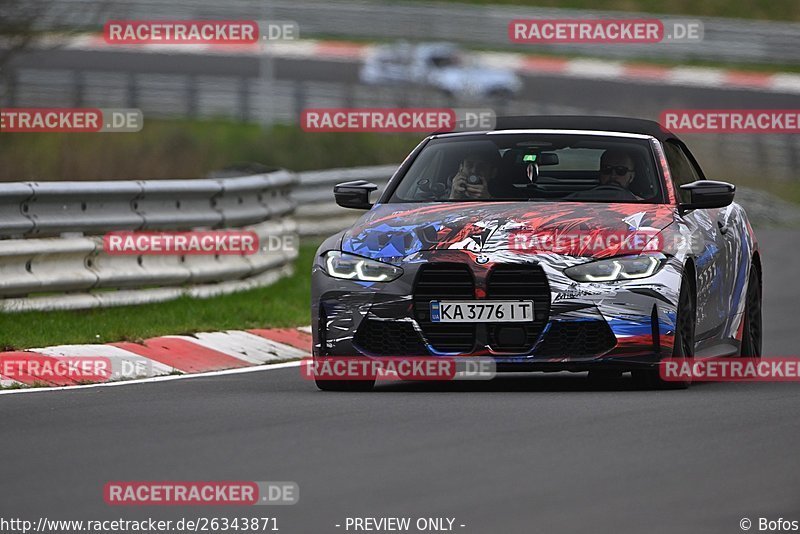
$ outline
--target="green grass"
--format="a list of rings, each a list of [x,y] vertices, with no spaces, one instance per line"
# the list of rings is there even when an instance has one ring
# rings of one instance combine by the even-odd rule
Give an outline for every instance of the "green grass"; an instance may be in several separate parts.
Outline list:
[[[599,10],[623,11],[692,16],[728,17],[750,19],[760,19],[782,21],[800,21],[800,3],[796,0],[628,0],[444,0],[459,3],[468,3],[485,5],[492,4],[501,4],[527,6]]]
[[[420,134],[322,133],[305,133],[299,127],[283,125],[265,129],[257,125],[224,120],[204,121],[180,120],[150,120],[146,118],[143,130],[137,133],[3,133],[0,145],[0,181],[34,181],[201,178],[216,170],[234,168],[247,172],[257,169],[281,167],[297,171],[393,163],[401,161],[422,138]]]
[[[783,200],[795,203],[800,204],[800,183],[788,181],[769,179],[760,179],[757,177],[748,177],[738,176],[737,178],[727,180],[738,186],[765,191]]]
[[[160,335],[190,334],[195,332],[234,329],[301,326],[310,324],[310,274],[313,258],[318,242],[302,242],[294,276],[285,278],[270,286],[239,293],[206,299],[183,298],[169,302],[137,306],[73,311],[33,312],[14,314],[0,314],[0,350],[13,350],[59,344],[100,343],[119,341],[136,341]]]

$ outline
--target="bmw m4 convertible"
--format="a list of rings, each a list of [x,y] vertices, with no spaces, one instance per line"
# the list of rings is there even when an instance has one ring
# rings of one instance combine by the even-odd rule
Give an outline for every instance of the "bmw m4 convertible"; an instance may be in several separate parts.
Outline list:
[[[312,276],[312,323],[315,357],[357,356],[370,358],[415,356],[490,357],[499,371],[588,371],[590,378],[616,377],[628,371],[645,388],[684,388],[689,381],[665,381],[657,367],[663,358],[761,357],[761,266],[758,246],[744,209],[734,201],[735,186],[707,179],[685,143],[655,122],[622,117],[500,117],[491,131],[440,133],[425,138],[400,166],[374,205],[369,196],[378,186],[363,180],[338,184],[333,191],[339,206],[369,210],[350,228],[325,240],[316,254]],[[371,389],[371,380],[317,381],[321,390]]]

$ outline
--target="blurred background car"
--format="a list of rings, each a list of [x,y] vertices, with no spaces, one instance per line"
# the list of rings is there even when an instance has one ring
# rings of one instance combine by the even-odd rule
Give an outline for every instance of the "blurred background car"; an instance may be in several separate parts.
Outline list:
[[[467,54],[458,46],[452,43],[440,42],[413,44],[406,42],[399,42],[395,44],[376,47],[367,57],[360,71],[360,81],[369,84],[412,84],[432,86],[447,95],[458,98],[507,98],[518,94],[522,87],[521,81],[512,70],[492,67]]]

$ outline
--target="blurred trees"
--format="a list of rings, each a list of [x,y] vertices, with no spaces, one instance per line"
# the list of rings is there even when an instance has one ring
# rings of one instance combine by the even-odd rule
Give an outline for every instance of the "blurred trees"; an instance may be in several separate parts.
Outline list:
[[[45,43],[52,34],[67,34],[79,31],[93,30],[102,23],[102,18],[107,2],[100,0],[93,2],[76,2],[68,0],[0,0],[0,77],[11,58],[20,51],[35,45],[56,46],[57,42],[52,39]]]

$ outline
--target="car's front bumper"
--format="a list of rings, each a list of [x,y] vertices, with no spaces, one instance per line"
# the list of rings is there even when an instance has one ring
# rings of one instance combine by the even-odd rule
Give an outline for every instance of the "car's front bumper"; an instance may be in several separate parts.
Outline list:
[[[563,275],[564,259],[497,253],[491,256],[482,256],[461,250],[422,251],[402,262],[403,276],[390,283],[365,283],[333,278],[327,275],[319,262],[315,263],[312,279],[312,299],[314,355],[337,356],[491,356],[498,362],[498,370],[585,370],[598,367],[627,368],[653,364],[672,353],[677,294],[680,282],[680,265],[669,264],[649,279],[619,283],[576,283]],[[455,294],[461,298],[530,299],[535,301],[535,319],[520,331],[519,323],[455,324],[435,325],[427,321],[426,310],[428,302]],[[453,267],[422,288],[428,272]],[[468,278],[472,280],[471,288],[466,286]]]

